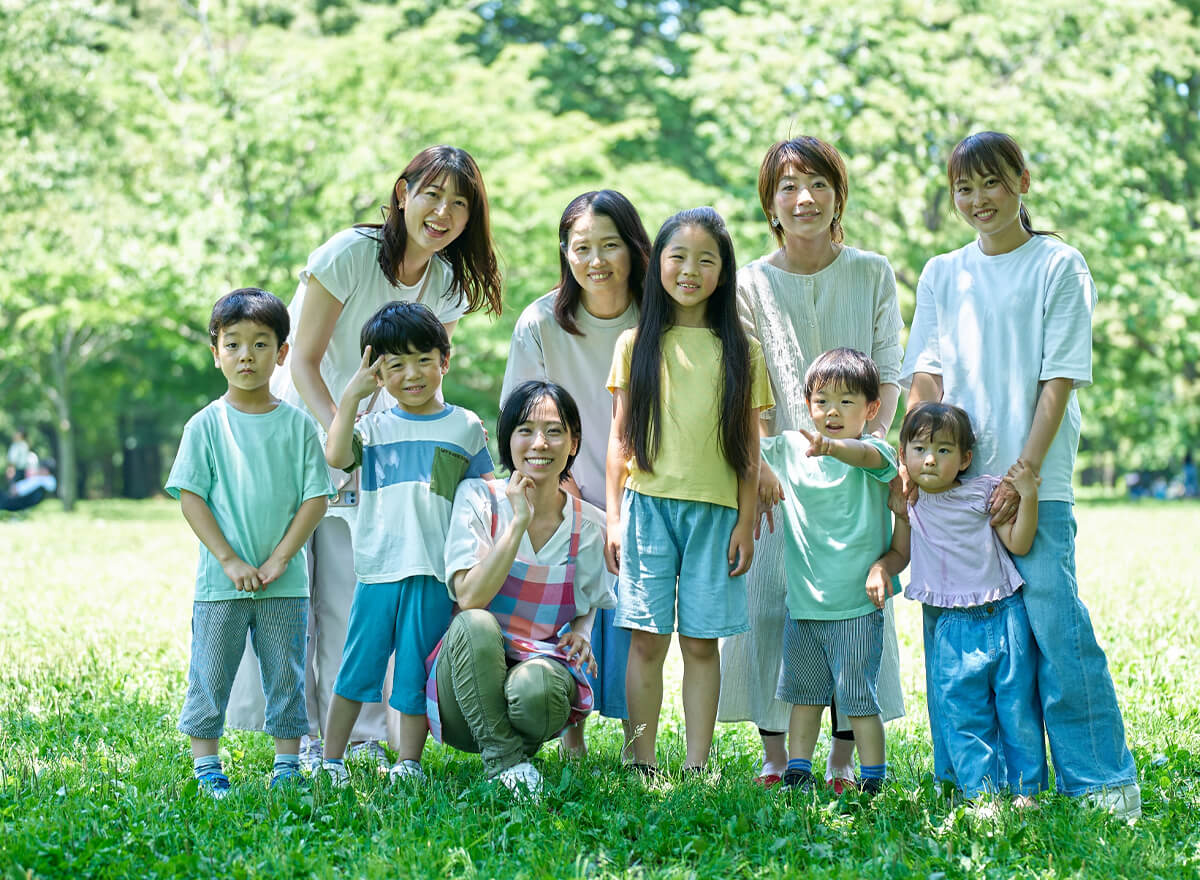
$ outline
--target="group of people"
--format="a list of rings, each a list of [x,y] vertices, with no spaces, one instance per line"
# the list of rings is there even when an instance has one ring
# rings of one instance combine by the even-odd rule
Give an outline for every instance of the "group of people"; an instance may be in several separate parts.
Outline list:
[[[519,794],[537,796],[541,778],[529,758],[556,736],[565,755],[586,752],[585,719],[592,709],[623,722],[627,766],[648,779],[659,775],[656,740],[671,633],[682,649],[687,774],[706,771],[716,721],[753,721],[763,738],[758,785],[814,789],[813,755],[825,706],[835,732],[824,781],[874,794],[886,784],[885,722],[904,713],[891,600],[911,559],[910,597],[923,603],[926,676],[935,773],[970,797],[1007,790],[1022,799],[1047,789],[1046,734],[1059,791],[1136,819],[1141,797],[1110,675],[1075,584],[1071,476],[1080,427],[1074,389],[1090,383],[1094,285],[1081,254],[1033,225],[1022,202],[1031,178],[1018,145],[1006,134],[978,132],[955,147],[947,173],[955,208],[977,239],[929,262],[922,274],[906,352],[893,272],[885,258],[844,244],[849,180],[836,148],[810,136],[775,143],[759,169],[759,200],[779,249],[738,269],[726,224],[711,207],[684,210],[665,221],[652,243],[630,199],[612,189],[581,194],[565,208],[559,226],[559,283],[522,312],[512,336],[495,439],[506,478],[497,478],[480,419],[442,396],[457,321],[472,311],[500,312],[501,290],[482,176],[468,153],[445,145],[421,151],[398,177],[383,224],[347,228],[311,254],[290,308],[260,289],[238,289],[217,302],[208,329],[229,391],[188,422],[168,484],[201,542],[188,688],[179,729],[191,738],[197,780],[217,797],[230,789],[216,749],[225,725],[267,731],[277,742],[272,786],[299,779],[302,763],[348,785],[347,760],[360,755],[399,780],[420,781],[426,736],[481,755],[485,771]],[[899,453],[886,442],[903,386],[909,390]]]
[[[7,450],[4,478],[4,487],[0,494],[0,511],[21,511],[34,506],[57,491],[57,482],[53,469],[53,462],[42,460],[33,450],[24,431],[18,428],[14,433]]]

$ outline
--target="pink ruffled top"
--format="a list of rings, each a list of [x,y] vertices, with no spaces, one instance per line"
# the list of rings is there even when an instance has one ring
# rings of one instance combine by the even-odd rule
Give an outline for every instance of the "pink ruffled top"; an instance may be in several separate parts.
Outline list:
[[[943,493],[920,493],[917,503],[908,506],[911,533],[910,582],[905,592],[908,598],[942,608],[973,607],[1010,596],[1022,586],[1023,580],[995,530],[990,524],[987,502],[1000,477],[986,475],[966,480]]]

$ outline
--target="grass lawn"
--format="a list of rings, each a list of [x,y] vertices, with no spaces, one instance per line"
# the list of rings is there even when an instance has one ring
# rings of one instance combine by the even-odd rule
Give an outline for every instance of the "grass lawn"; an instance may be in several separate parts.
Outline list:
[[[1082,592],[1109,658],[1142,784],[1145,816],[1132,828],[1068,799],[1044,795],[1036,812],[1002,807],[991,819],[939,797],[933,787],[924,706],[919,609],[900,599],[897,609],[909,717],[888,726],[891,786],[870,804],[827,796],[805,802],[748,785],[757,760],[757,738],[750,725],[719,725],[714,760],[721,774],[703,781],[672,781],[647,789],[618,769],[619,725],[609,720],[591,725],[589,758],[564,764],[550,747],[537,759],[547,781],[541,805],[517,804],[484,780],[478,758],[431,746],[424,761],[433,783],[418,792],[357,775],[353,790],[331,791],[323,784],[278,795],[264,789],[272,750],[265,734],[232,733],[222,745],[235,793],[220,803],[196,795],[186,740],[174,730],[184,693],[195,543],[174,503],[87,502],[71,517],[47,503],[23,520],[0,521],[0,877],[290,876],[435,877],[1051,877],[1200,877],[1200,639],[1195,597],[1200,595],[1200,505],[1180,503],[1090,503],[1079,507],[1078,565]],[[682,761],[682,714],[678,697],[678,661],[674,652],[659,751],[664,765]]]

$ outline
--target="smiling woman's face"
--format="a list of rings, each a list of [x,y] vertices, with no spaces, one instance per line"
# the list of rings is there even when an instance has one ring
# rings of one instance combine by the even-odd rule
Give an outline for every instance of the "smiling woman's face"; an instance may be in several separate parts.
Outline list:
[[[514,428],[510,441],[510,450],[513,463],[517,470],[536,481],[550,480],[556,484],[566,467],[568,459],[577,449],[578,439],[572,436],[555,403],[551,398],[544,396],[534,404],[527,417]]]

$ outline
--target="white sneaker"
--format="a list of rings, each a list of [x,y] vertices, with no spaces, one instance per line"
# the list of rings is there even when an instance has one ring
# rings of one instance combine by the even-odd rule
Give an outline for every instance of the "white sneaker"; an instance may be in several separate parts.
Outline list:
[[[323,742],[321,738],[305,735],[300,738],[299,757],[301,767],[309,773],[316,773],[321,769],[323,758]]]
[[[407,759],[395,763],[388,771],[389,781],[393,783],[410,781],[423,784],[427,778],[419,761]]]
[[[380,773],[389,771],[390,762],[383,746],[379,741],[369,740],[351,746],[347,751],[345,757],[347,762],[374,764]]]
[[[1086,796],[1088,802],[1092,807],[1112,813],[1115,817],[1133,825],[1140,817],[1142,812],[1140,786],[1135,782],[1091,793]]]
[[[525,761],[506,769],[498,775],[498,779],[517,797],[523,797],[536,802],[540,795],[542,784],[542,776],[531,763]]]
[[[336,763],[326,760],[322,762],[321,771],[328,775],[330,785],[335,788],[343,788],[348,786],[350,782],[349,773],[344,764],[340,762]]]

